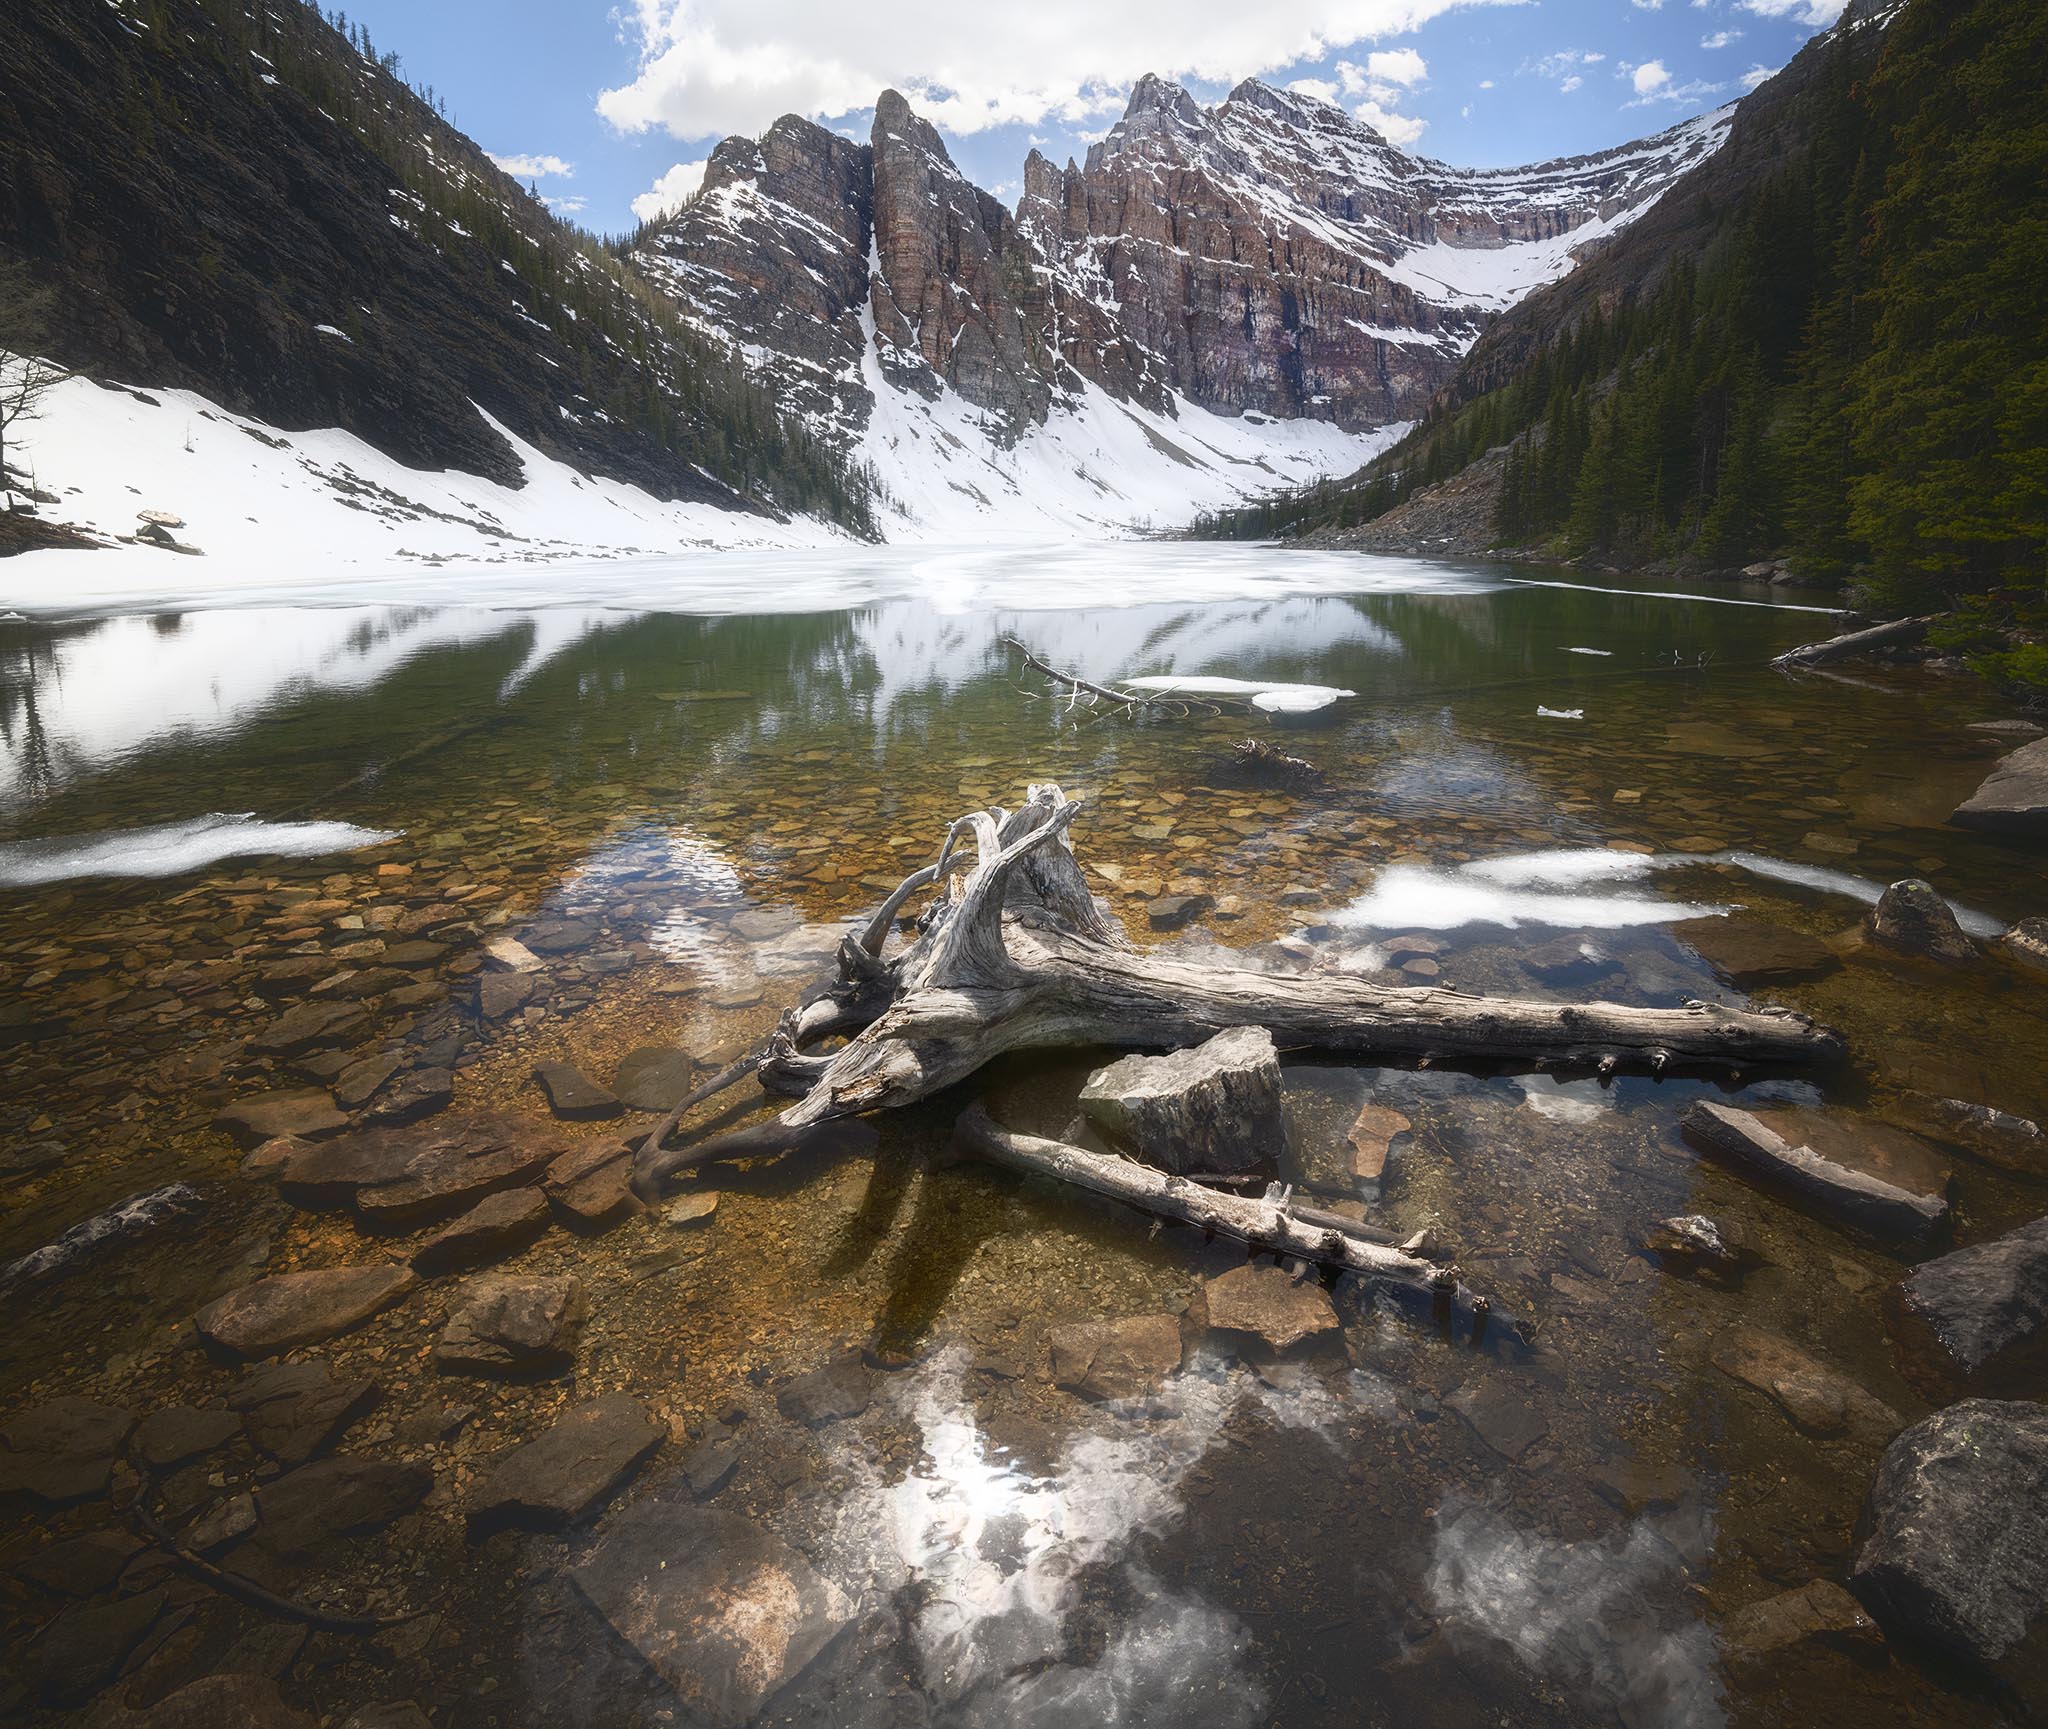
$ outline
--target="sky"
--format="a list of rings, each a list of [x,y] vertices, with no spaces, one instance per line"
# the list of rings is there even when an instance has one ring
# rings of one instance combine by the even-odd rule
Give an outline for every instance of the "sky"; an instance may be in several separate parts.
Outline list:
[[[1206,104],[1251,75],[1339,103],[1405,149],[1463,166],[1500,167],[1589,151],[1643,136],[1740,96],[1836,18],[1844,0],[1220,0],[1036,0],[996,8],[943,0],[594,0],[351,0],[349,19],[367,26],[379,52],[397,51],[406,77],[443,97],[453,120],[563,215],[601,233],[619,233],[687,195],[720,137],[758,133],[789,111],[865,139],[878,91],[893,84],[939,129],[964,173],[1011,202],[1032,146],[1058,161],[1080,156],[1120,116],[1131,85],[1147,71],[1178,79]]]

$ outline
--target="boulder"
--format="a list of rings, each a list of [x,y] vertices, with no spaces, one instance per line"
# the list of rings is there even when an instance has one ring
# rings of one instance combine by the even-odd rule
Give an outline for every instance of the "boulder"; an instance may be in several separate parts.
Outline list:
[[[777,1394],[777,1406],[789,1420],[815,1428],[827,1422],[853,1417],[866,1410],[872,1397],[873,1377],[855,1350],[836,1353],[826,1364],[789,1382]]]
[[[239,1413],[252,1444],[287,1466],[302,1464],[334,1445],[350,1427],[378,1405],[382,1391],[374,1380],[335,1381],[326,1362],[316,1360],[291,1363],[271,1363],[252,1369],[228,1395],[230,1408]]]
[[[1808,1644],[1820,1644],[1870,1662],[1882,1662],[1886,1654],[1883,1635],[1876,1623],[1848,1591],[1832,1581],[1817,1580],[1736,1610],[1722,1626],[1722,1648],[1737,1668],[1763,1663],[1788,1650]]]
[[[257,1494],[259,1529],[255,1539],[261,1548],[277,1556],[296,1559],[309,1556],[334,1539],[382,1528],[419,1505],[433,1489],[432,1469],[421,1464],[338,1456],[305,1464],[264,1485]]]
[[[694,1057],[680,1048],[651,1046],[634,1049],[621,1060],[613,1084],[613,1092],[626,1107],[640,1111],[666,1113],[691,1091],[697,1069]]]
[[[1728,1288],[1738,1287],[1754,1257],[1750,1255],[1741,1234],[1731,1225],[1726,1225],[1704,1215],[1682,1215],[1661,1220],[1644,1235],[1643,1248],[1665,1271]]]
[[[1207,1332],[1224,1335],[1228,1343],[1278,1355],[1305,1346],[1333,1341],[1339,1336],[1339,1321],[1329,1294],[1314,1274],[1295,1276],[1276,1265],[1246,1263],[1200,1284],[1189,1310],[1189,1322]]]
[[[2003,758],[1972,796],[1953,811],[1950,821],[1961,826],[1995,832],[2024,835],[2048,833],[2048,738],[2026,743]]]
[[[269,1276],[222,1297],[200,1311],[195,1323],[208,1344],[242,1357],[269,1357],[348,1332],[406,1297],[419,1281],[410,1268],[393,1262],[331,1268]]]
[[[2023,1370],[2036,1367],[2048,1340],[2048,1218],[2042,1218],[1986,1242],[1975,1244],[1919,1265],[1894,1288],[1888,1307],[1903,1371],[1931,1398],[1951,1396],[1959,1390],[1982,1391],[2007,1388]]]
[[[1169,1314],[1151,1314],[1119,1320],[1074,1323],[1049,1330],[1052,1378],[1057,1386],[1095,1400],[1140,1399],[1154,1392],[1165,1379],[1179,1369],[1183,1353],[1180,1318]]]
[[[128,1443],[131,1458],[152,1470],[164,1471],[214,1451],[242,1432],[242,1419],[232,1410],[221,1408],[200,1409],[173,1404],[151,1413],[138,1424]]]
[[[517,1375],[550,1375],[570,1369],[588,1306],[581,1282],[573,1276],[521,1277],[487,1274],[474,1276],[464,1284],[434,1353],[436,1364],[445,1371]]]
[[[502,1259],[529,1245],[547,1229],[551,1215],[546,1196],[538,1188],[526,1187],[490,1194],[444,1228],[416,1252],[411,1265],[425,1278]]]
[[[573,1065],[563,1061],[540,1064],[534,1071],[534,1079],[540,1085],[554,1114],[565,1120],[605,1120],[619,1116],[624,1108],[616,1096],[592,1080]]]
[[[1764,1179],[1822,1217],[1855,1230],[1892,1249],[1920,1249],[1948,1219],[1949,1166],[1923,1141],[1898,1129],[1868,1120],[1848,1122],[1812,1111],[1788,1109],[1751,1112],[1698,1099],[1681,1121],[1686,1136],[1733,1163],[1743,1173]]]
[[[1758,986],[1812,980],[1836,971],[1841,963],[1831,949],[1813,937],[1763,920],[1735,917],[1710,917],[1679,922],[1672,926],[1672,934],[1692,948],[1724,982],[1747,991]]]
[[[1232,1028],[1193,1048],[1155,1057],[1130,1055],[1092,1074],[1080,1095],[1080,1108],[1103,1132],[1151,1162],[1177,1172],[1238,1173],[1276,1158],[1286,1145],[1277,1056],[1270,1034],[1259,1027]]]
[[[312,1140],[348,1129],[349,1120],[325,1089],[300,1088],[271,1091],[235,1100],[218,1110],[213,1122],[247,1151],[279,1136],[293,1136]]]
[[[507,1525],[553,1531],[581,1520],[615,1492],[630,1473],[659,1447],[667,1432],[637,1400],[615,1392],[571,1407],[546,1432],[501,1456],[488,1469],[470,1508],[471,1529],[476,1536]]]
[[[29,1409],[0,1424],[0,1498],[22,1494],[52,1505],[93,1498],[107,1491],[114,1459],[136,1422],[131,1412],[68,1394]]]
[[[1921,1639],[1965,1659],[1988,1665],[2000,1660],[2038,1626],[2048,1605],[2048,1405],[1972,1399],[1939,1412],[1900,1432],[1884,1451],[1867,1498],[1865,1518],[1870,1533],[1855,1561],[1851,1585],[1888,1631]]]
[[[1869,1437],[1888,1435],[1898,1426],[1898,1415],[1864,1388],[1779,1336],[1746,1326],[1732,1329],[1715,1340],[1710,1353],[1713,1364],[1728,1376],[1771,1398],[1801,1431],[1821,1438],[1856,1433]]]
[[[586,1600],[674,1691],[692,1717],[718,1729],[736,1729],[755,1720],[769,1700],[807,1667],[850,1620],[855,1606],[841,1590],[774,1534],[736,1514],[684,1504],[655,1503],[612,1530],[570,1577]]]
[[[2009,929],[2001,940],[2002,950],[2011,958],[2026,966],[2048,971],[2048,918],[2036,916],[2020,920]]]
[[[1977,958],[1977,947],[1961,929],[1947,902],[1925,880],[1905,879],[1891,883],[1865,921],[1865,930],[1872,942],[1897,952],[1950,964],[1966,963]]]

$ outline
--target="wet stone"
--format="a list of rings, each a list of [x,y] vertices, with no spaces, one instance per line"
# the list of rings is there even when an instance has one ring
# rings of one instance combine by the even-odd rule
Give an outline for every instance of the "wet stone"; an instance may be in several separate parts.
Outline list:
[[[1240,1027],[1218,1034],[1199,1046],[1161,1056],[1129,1056],[1093,1073],[1078,1098],[1083,1113],[1103,1131],[1152,1163],[1176,1172],[1238,1173],[1278,1156],[1286,1144],[1277,1055],[1270,1035],[1262,1028]]]
[[[1614,971],[1617,963],[1584,938],[1563,938],[1521,950],[1516,957],[1528,972],[1546,985],[1563,986],[1585,983]]]
[[[765,943],[791,932],[802,922],[799,913],[787,908],[748,908],[734,915],[728,927],[734,935],[750,943]]]
[[[1146,912],[1149,925],[1154,931],[1171,932],[1183,929],[1211,907],[1213,903],[1207,895],[1164,895],[1147,902]]]
[[[182,1535],[185,1546],[203,1555],[209,1555],[224,1549],[250,1534],[257,1524],[257,1508],[253,1495],[241,1492],[216,1504],[192,1523]]]
[[[375,1055],[352,1064],[341,1072],[335,1083],[333,1094],[337,1106],[346,1111],[356,1110],[368,1101],[400,1067],[401,1059],[395,1051]]]
[[[619,1116],[623,1108],[618,1098],[585,1075],[574,1065],[564,1062],[549,1062],[536,1067],[533,1077],[542,1089],[554,1114],[564,1120],[603,1120]]]
[[[340,1729],[432,1729],[432,1722],[424,1710],[412,1699],[368,1705],[354,1712],[342,1725]]]
[[[32,1408],[0,1424],[0,1498],[21,1494],[56,1505],[105,1494],[116,1454],[136,1423],[132,1413],[78,1396],[66,1395]]]
[[[1679,922],[1670,927],[1674,936],[1694,949],[1721,979],[1738,989],[1821,978],[1839,969],[1840,959],[1824,944],[1799,932],[1756,919],[1714,917]]]
[[[2000,761],[1975,793],[1954,811],[1950,820],[1961,826],[2007,834],[2036,834],[2048,832],[2048,739],[2039,739],[2019,747]]]
[[[1052,1379],[1057,1386],[1094,1400],[1124,1400],[1146,1398],[1181,1367],[1183,1345],[1180,1319],[1167,1313],[1117,1320],[1082,1322],[1054,1328],[1048,1333]]]
[[[560,1154],[547,1168],[543,1188],[565,1223],[576,1229],[598,1230],[644,1211],[646,1207],[632,1189],[633,1162],[625,1142],[614,1140],[590,1142]]]
[[[92,1696],[113,1680],[128,1657],[161,1615],[168,1598],[160,1588],[118,1600],[68,1610],[49,1625],[36,1643],[34,1654],[38,1691],[46,1700],[61,1704],[79,1702]]]
[[[225,1409],[200,1409],[172,1404],[149,1414],[137,1426],[129,1442],[130,1457],[154,1470],[163,1471],[216,1450],[242,1432],[242,1421],[235,1412]]]
[[[1460,1415],[1491,1450],[1513,1463],[1519,1463],[1525,1454],[1548,1433],[1547,1421],[1528,1399],[1526,1385],[1509,1375],[1501,1375],[1461,1388],[1443,1402]]]
[[[1817,1580],[1736,1610],[1721,1628],[1722,1646],[1737,1667],[1758,1665],[1790,1649],[1814,1642],[1868,1661],[1883,1661],[1885,1654],[1884,1638],[1877,1624],[1849,1592],[1833,1581]]]
[[[1702,1214],[1673,1216],[1657,1223],[1645,1234],[1642,1247],[1666,1272],[1731,1289],[1740,1286],[1751,1259],[1739,1230]]]
[[[695,1191],[677,1197],[663,1207],[661,1217],[664,1224],[675,1229],[684,1229],[710,1222],[716,1214],[720,1198],[718,1191]]]
[[[239,1413],[252,1444],[286,1465],[302,1464],[336,1444],[347,1429],[377,1406],[382,1392],[375,1381],[367,1379],[335,1381],[326,1362],[315,1360],[283,1364],[268,1364],[252,1370],[228,1393],[230,1407]]]
[[[701,1500],[711,1497],[729,1480],[740,1459],[739,1447],[729,1438],[721,1436],[702,1443],[685,1456],[681,1468],[693,1496]]]
[[[1189,1310],[1190,1322],[1233,1343],[1276,1354],[1336,1340],[1340,1322],[1329,1294],[1313,1274],[1296,1276],[1275,1265],[1246,1263],[1200,1284]]]
[[[688,1052],[672,1047],[644,1047],[631,1051],[621,1061],[612,1086],[617,1098],[632,1110],[666,1113],[691,1091],[697,1064]]]
[[[443,1110],[453,1101],[453,1073],[446,1067],[426,1066],[404,1075],[372,1102],[364,1113],[364,1122],[376,1126],[398,1126],[412,1123]]]
[[[311,1555],[336,1538],[383,1528],[419,1505],[433,1488],[433,1472],[424,1465],[341,1456],[309,1462],[263,1486],[257,1496],[260,1529],[256,1540],[262,1548],[282,1557]]]
[[[675,1692],[686,1710],[715,1729],[740,1729],[821,1653],[853,1615],[853,1605],[842,1591],[772,1533],[737,1515],[686,1505],[654,1503],[619,1525],[570,1576],[585,1599]]]
[[[777,1404],[783,1415],[793,1421],[814,1428],[828,1422],[854,1417],[866,1410],[872,1397],[873,1377],[856,1351],[841,1351],[821,1367],[791,1381],[777,1393]]]
[[[412,1266],[425,1278],[506,1258],[531,1243],[547,1229],[551,1215],[546,1196],[537,1188],[529,1187],[502,1191],[489,1196],[441,1230],[414,1255]]]
[[[2010,928],[2001,940],[2001,947],[2009,957],[2029,967],[2048,970],[2048,918],[2036,916],[2021,920]]]
[[[1855,1559],[1852,1585],[1889,1631],[1906,1633],[1970,1661],[1994,1665],[2039,1626],[2048,1608],[2048,1405],[1973,1399],[1950,1407],[1902,1431],[1887,1445],[1866,1500],[1865,1517],[1870,1535]]]
[[[93,1596],[112,1589],[128,1565],[145,1545],[125,1531],[95,1531],[80,1536],[62,1538],[32,1553],[14,1566],[14,1576],[33,1586],[75,1597]]]
[[[411,1143],[417,1148],[400,1180],[359,1189],[354,1202],[364,1223],[390,1232],[410,1231],[462,1212],[493,1193],[527,1185],[538,1179],[560,1153],[560,1142],[516,1127],[458,1124]]]
[[[538,980],[529,974],[521,972],[485,973],[478,981],[478,1009],[485,1021],[500,1021],[523,1009],[534,996],[538,987]]]
[[[571,1275],[526,1278],[488,1274],[475,1276],[465,1283],[434,1352],[436,1364],[445,1371],[528,1376],[561,1373],[571,1367],[588,1304],[580,1281]]]
[[[286,1673],[305,1648],[309,1635],[305,1626],[280,1622],[267,1622],[254,1627],[240,1637],[221,1659],[217,1673],[255,1675],[275,1678]]]
[[[327,1090],[302,1088],[272,1091],[235,1100],[216,1113],[215,1124],[230,1134],[243,1148],[253,1148],[276,1137],[292,1136],[310,1140],[339,1133],[350,1125]]]
[[[1744,1111],[1698,1099],[1681,1120],[1686,1135],[1749,1175],[1764,1179],[1824,1218],[1858,1231],[1888,1247],[1910,1249],[1922,1247],[1947,1219],[1950,1168],[1924,1141],[1877,1121],[1844,1119],[1805,1110]]]
[[[544,1434],[511,1450],[490,1466],[470,1508],[471,1527],[476,1535],[508,1525],[549,1531],[580,1521],[607,1500],[664,1439],[665,1431],[636,1399],[615,1392],[572,1407]],[[637,1529],[644,1512],[626,1529]]]
[[[1936,1398],[1962,1390],[2004,1389],[2048,1351],[2048,1218],[2041,1218],[1989,1241],[1962,1248],[1916,1267],[1895,1289],[1889,1306],[1902,1369],[1925,1391]]]
[[[1966,963],[1977,958],[1976,944],[1962,931],[1946,901],[1925,881],[1905,878],[1890,885],[1866,919],[1864,929],[1874,943],[1894,951],[1950,964]]]
[[[418,1282],[417,1274],[398,1264],[372,1264],[280,1274],[260,1279],[208,1305],[197,1317],[198,1330],[209,1343],[242,1357],[268,1357],[348,1332],[404,1298]]]
[[[293,1055],[318,1047],[344,1043],[367,1025],[367,1016],[361,1008],[346,1004],[308,1002],[294,1007],[251,1039],[250,1049],[260,1054]]]
[[[401,1180],[421,1146],[415,1139],[377,1132],[362,1132],[318,1142],[293,1141],[279,1171],[280,1192],[295,1205],[313,1209],[350,1206],[360,1189]]]
[[[1786,1340],[1753,1327],[1738,1327],[1716,1339],[1710,1354],[1713,1364],[1727,1376],[1771,1398],[1801,1431],[1817,1437],[1831,1437],[1855,1431],[1867,1435],[1887,1435],[1898,1425],[1898,1415],[1864,1388]]]
[[[1345,1138],[1353,1175],[1363,1184],[1371,1185],[1371,1192],[1376,1195],[1384,1177],[1392,1143],[1413,1128],[1410,1120],[1400,1112],[1369,1101],[1359,1111]]]

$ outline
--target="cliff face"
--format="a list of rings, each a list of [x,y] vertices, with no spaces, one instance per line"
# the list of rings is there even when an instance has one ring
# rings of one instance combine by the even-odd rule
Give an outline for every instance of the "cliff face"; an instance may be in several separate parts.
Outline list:
[[[931,403],[952,391],[999,448],[1076,402],[1085,379],[1115,400],[1171,415],[1177,400],[1228,415],[1324,420],[1354,431],[1406,420],[1445,381],[1492,318],[1630,222],[1726,136],[1725,112],[1601,155],[1506,171],[1465,171],[1406,155],[1339,108],[1251,81],[1208,110],[1177,85],[1149,77],[1137,84],[1123,118],[1080,164],[1060,168],[1033,151],[1014,215],[959,174],[937,134],[892,90],[881,95],[866,148],[788,116],[757,142],[730,139],[715,152],[702,196],[644,239],[633,260],[703,332],[733,342],[842,444],[857,444],[871,423],[877,390],[891,388]]]

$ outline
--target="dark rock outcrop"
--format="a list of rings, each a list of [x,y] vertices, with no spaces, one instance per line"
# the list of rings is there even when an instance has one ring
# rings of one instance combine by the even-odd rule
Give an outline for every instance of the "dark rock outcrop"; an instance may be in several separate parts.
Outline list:
[[[1891,1293],[1890,1311],[1903,1370],[1935,1398],[1961,1390],[2000,1390],[2048,1348],[2048,1219],[2040,1219],[1991,1240],[1951,1252],[1914,1269]]]

